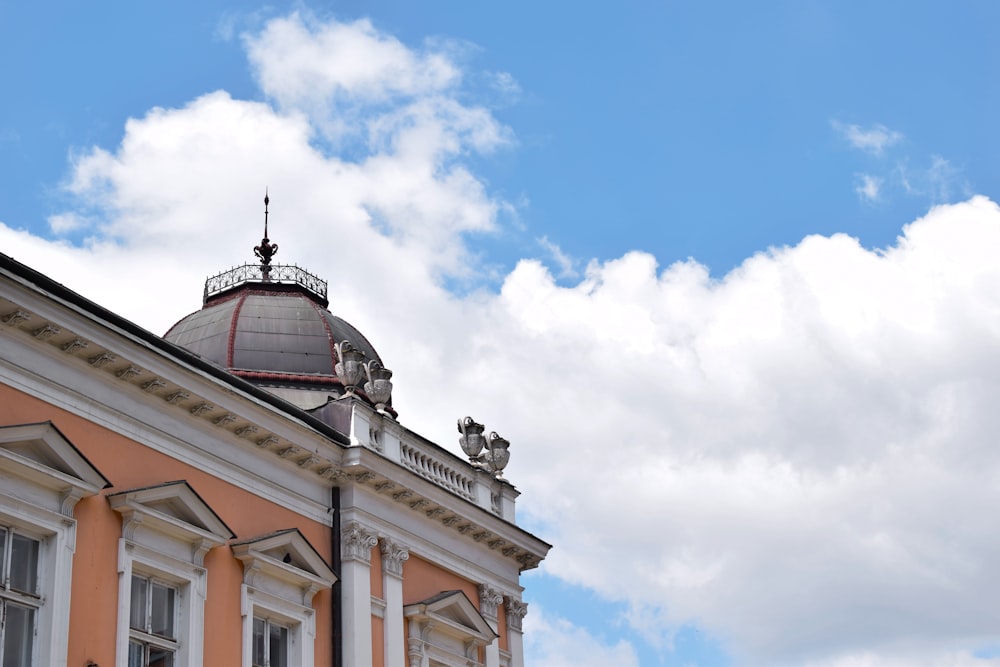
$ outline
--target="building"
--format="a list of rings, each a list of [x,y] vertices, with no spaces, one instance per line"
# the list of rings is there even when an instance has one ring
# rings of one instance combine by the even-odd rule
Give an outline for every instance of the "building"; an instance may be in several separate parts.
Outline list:
[[[164,338],[150,333],[11,258],[0,255],[0,604],[0,665],[48,667],[312,666],[357,667],[522,666],[522,571],[537,566],[551,547],[515,524],[516,489],[502,477],[508,443],[467,417],[459,422],[466,461],[402,426],[391,401],[391,375],[366,337],[327,310],[326,283],[299,267],[274,265],[265,222],[265,238],[255,250],[260,260],[208,279],[203,308],[179,321]]]

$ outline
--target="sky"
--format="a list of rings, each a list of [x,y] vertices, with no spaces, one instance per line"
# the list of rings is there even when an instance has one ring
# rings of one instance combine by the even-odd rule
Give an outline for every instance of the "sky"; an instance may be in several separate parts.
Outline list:
[[[330,281],[330,309],[363,331],[392,370],[400,422],[458,453],[454,421],[467,413],[512,441],[507,478],[519,488],[518,522],[555,546],[545,562],[525,575],[527,664],[541,666],[780,666],[867,667],[1000,664],[1000,534],[991,513],[1000,501],[1000,265],[1000,94],[999,3],[988,1],[632,2],[628,3],[274,2],[74,3],[0,3],[0,61],[6,65],[0,119],[0,250],[158,334],[199,306],[204,277],[249,261],[262,233],[264,190],[270,192],[270,237],[281,247],[275,261],[300,264]]]

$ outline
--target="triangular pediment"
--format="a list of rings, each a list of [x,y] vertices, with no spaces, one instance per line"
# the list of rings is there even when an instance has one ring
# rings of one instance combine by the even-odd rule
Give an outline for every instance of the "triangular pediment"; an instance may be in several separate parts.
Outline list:
[[[337,582],[337,577],[322,557],[297,528],[292,528],[232,543],[231,547],[235,556],[244,562],[245,572],[260,570],[265,572],[268,576],[302,587],[328,588]]]
[[[8,468],[29,479],[53,488],[69,486],[77,487],[84,493],[94,493],[111,485],[99,470],[50,422],[41,422],[0,427],[0,461],[5,461]]]
[[[487,644],[491,642],[498,636],[462,590],[444,591],[420,602],[404,606],[404,613],[407,617],[437,621],[436,627],[448,627],[453,635],[466,635],[468,640],[479,640]]]
[[[148,525],[157,530],[191,541],[200,538],[219,544],[235,536],[229,528],[185,480],[118,492],[107,496],[112,508],[128,517],[139,515],[143,525]]]

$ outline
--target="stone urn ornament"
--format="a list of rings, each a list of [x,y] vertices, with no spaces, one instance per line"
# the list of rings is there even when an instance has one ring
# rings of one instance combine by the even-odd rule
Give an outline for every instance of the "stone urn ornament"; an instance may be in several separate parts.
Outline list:
[[[481,460],[480,454],[486,445],[485,437],[483,435],[484,425],[476,422],[469,415],[458,420],[458,430],[461,434],[459,439],[460,445],[463,451],[469,458],[471,462],[475,463]]]
[[[393,371],[383,367],[377,360],[370,360],[363,366],[368,380],[364,386],[364,390],[369,399],[374,403],[377,411],[383,414],[391,395],[393,386],[390,380]]]
[[[344,397],[354,395],[357,387],[363,376],[365,369],[363,365],[364,353],[353,346],[350,342],[345,340],[335,345],[338,361],[335,366],[335,373],[345,389]]]

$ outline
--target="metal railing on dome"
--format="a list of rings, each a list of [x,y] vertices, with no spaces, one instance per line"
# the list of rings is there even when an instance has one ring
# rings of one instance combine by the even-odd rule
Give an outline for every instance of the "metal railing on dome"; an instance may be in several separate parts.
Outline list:
[[[247,283],[295,284],[303,287],[325,300],[327,296],[327,282],[304,269],[295,265],[274,265],[246,264],[220,273],[205,280],[204,297],[205,301],[214,296],[239,285]]]

